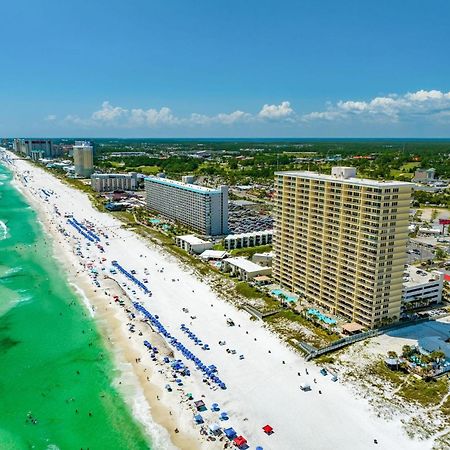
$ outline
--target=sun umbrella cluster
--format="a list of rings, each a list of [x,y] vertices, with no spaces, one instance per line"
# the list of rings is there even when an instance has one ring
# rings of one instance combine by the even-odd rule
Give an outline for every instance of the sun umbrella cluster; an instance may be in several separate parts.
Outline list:
[[[96,235],[90,230],[85,227],[76,220],[73,218],[67,220],[67,223],[74,227],[78,232],[91,242],[95,243],[100,241],[100,238]]]
[[[139,280],[132,274],[122,267],[118,262],[114,260],[112,263],[113,267],[117,268],[121,273],[125,275],[128,279],[134,283],[140,288],[144,291],[145,294],[151,294],[151,291],[146,287],[144,283]]]
[[[202,349],[206,350],[210,350],[210,348],[208,344],[202,342],[200,338],[199,338],[184,324],[183,323],[180,327],[181,330],[186,333],[189,338],[196,344],[194,345],[198,345],[202,346]]]
[[[198,370],[202,371],[204,375],[223,389],[227,388],[225,383],[217,376],[217,367],[212,364],[207,366],[201,359],[196,356],[173,336],[169,333],[159,320],[142,306],[139,302],[134,302],[133,304],[136,309],[143,314],[158,331],[161,334],[167,339],[169,343],[182,353],[185,358],[194,362]]]

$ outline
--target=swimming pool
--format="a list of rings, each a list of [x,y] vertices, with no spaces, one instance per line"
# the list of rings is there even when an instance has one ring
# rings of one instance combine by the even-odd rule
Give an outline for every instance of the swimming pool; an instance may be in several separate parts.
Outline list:
[[[307,313],[310,315],[313,315],[317,317],[318,319],[327,324],[332,325],[336,324],[336,320],[333,319],[325,315],[324,315],[319,311],[315,309],[308,309]]]
[[[274,296],[278,297],[283,294],[284,296],[285,294],[285,300],[288,302],[296,302],[297,300],[297,298],[293,296],[288,295],[280,289],[273,289],[271,292],[271,294],[276,295]]]

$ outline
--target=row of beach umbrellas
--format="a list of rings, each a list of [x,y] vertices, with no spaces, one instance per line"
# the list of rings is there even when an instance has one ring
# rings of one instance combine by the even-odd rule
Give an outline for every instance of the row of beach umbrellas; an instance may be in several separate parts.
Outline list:
[[[93,231],[89,229],[79,222],[74,218],[72,218],[73,222],[77,225],[93,238],[95,241],[100,242],[100,237],[96,235]]]
[[[67,222],[68,223],[73,226],[76,230],[88,240],[91,242],[95,243],[96,241],[96,240],[82,229],[74,219],[68,219]]]
[[[193,340],[196,345],[202,345],[205,350],[209,350],[209,345],[202,342],[201,339],[196,336],[185,324],[181,324],[180,329],[187,334],[190,339]]]
[[[196,356],[173,336],[169,333],[156,316],[152,315],[149,311],[138,302],[134,302],[133,304],[136,309],[149,319],[151,323],[168,341],[172,345],[184,355],[188,360],[192,360],[198,369],[202,371],[204,375],[223,389],[226,389],[226,384],[216,375],[217,371],[217,367],[214,365],[207,365],[203,363],[201,359]]]
[[[145,294],[150,293],[150,291],[144,283],[139,280],[132,274],[125,269],[116,261],[112,261],[112,265],[116,268],[130,280],[143,290]]]

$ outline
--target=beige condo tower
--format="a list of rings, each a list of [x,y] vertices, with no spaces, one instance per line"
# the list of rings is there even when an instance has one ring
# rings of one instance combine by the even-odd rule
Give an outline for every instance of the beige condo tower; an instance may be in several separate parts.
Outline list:
[[[83,141],[75,141],[73,148],[73,154],[75,173],[78,176],[88,178],[86,177],[90,177],[94,170],[93,159],[93,146],[89,142]]]
[[[403,182],[370,180],[356,178],[356,169],[351,167],[334,167],[330,176],[307,171],[275,172],[275,214],[273,276],[283,287],[305,296],[308,301],[317,305],[330,313],[372,328],[388,320],[399,320],[405,259],[408,233],[408,221],[412,184]]]

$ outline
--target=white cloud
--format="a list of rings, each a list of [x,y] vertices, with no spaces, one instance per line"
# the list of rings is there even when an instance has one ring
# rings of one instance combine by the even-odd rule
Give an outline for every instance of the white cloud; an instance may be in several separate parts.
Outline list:
[[[359,123],[388,125],[407,122],[429,124],[437,123],[444,124],[450,124],[450,92],[444,92],[437,90],[419,90],[402,94],[391,94],[370,99],[351,99],[341,100],[334,103],[326,103],[324,109],[305,113],[301,116],[295,112],[289,101],[283,101],[279,104],[264,104],[258,112],[250,113],[238,109],[229,113],[223,112],[211,115],[197,113],[193,113],[183,116],[176,115],[169,107],[165,106],[159,108],[128,108],[113,105],[108,101],[103,102],[100,109],[85,118],[77,115],[70,114],[62,121],[57,121],[55,115],[50,115],[45,119],[54,123],[61,123],[77,125],[85,128],[106,127],[118,129],[157,128],[207,127],[212,126],[230,127],[243,124],[261,126],[265,123],[283,123],[299,127],[314,123],[329,122],[351,125]]]
[[[261,110],[258,114],[259,117],[265,119],[279,119],[286,118],[292,115],[294,111],[290,106],[290,101],[284,101],[279,105],[274,105],[264,104]]]
[[[190,117],[187,119],[187,123],[194,125],[205,125],[216,124],[231,125],[236,123],[248,121],[252,120],[252,115],[242,111],[238,110],[230,113],[220,113],[214,116],[209,116],[201,114],[196,113],[192,113]]]
[[[423,90],[420,90],[414,93],[408,93],[405,97],[410,100],[415,101],[439,100],[444,99],[449,99],[450,101],[450,92],[446,93],[436,90],[427,91]]]
[[[402,95],[393,94],[383,97],[376,97],[368,101],[351,100],[343,101],[328,105],[325,111],[318,111],[305,114],[300,119],[309,122],[317,120],[337,120],[344,121],[357,117],[365,122],[376,121],[395,122],[413,120],[420,116],[422,120],[444,120],[448,119],[450,111],[450,92],[445,93],[437,90],[419,90],[419,91]]]
[[[128,117],[128,126],[137,126],[146,125],[151,127],[163,124],[166,125],[170,125],[179,123],[180,119],[176,118],[168,107],[163,107],[159,110],[151,108],[147,110],[141,109],[132,109],[130,114]]]
[[[104,101],[100,110],[94,112],[91,117],[95,121],[99,121],[110,122],[115,120],[123,116],[128,114],[128,110],[118,106],[114,107],[108,101]]]
[[[45,119],[47,121],[55,121],[57,118],[57,116],[53,114],[50,114],[46,116]]]
[[[219,113],[211,116],[197,113],[193,113],[186,117],[179,117],[175,115],[169,107],[164,106],[159,109],[151,108],[147,109],[137,108],[128,109],[120,106],[114,106],[108,101],[104,101],[99,110],[92,113],[89,118],[82,118],[76,115],[69,114],[65,117],[64,122],[79,125],[86,127],[113,126],[117,128],[156,127],[161,126],[206,126],[214,124],[225,125],[232,125],[240,123],[247,123],[253,121],[259,121],[267,119],[274,120],[286,120],[293,112],[289,102],[285,101],[278,105],[264,105],[261,111],[255,115],[239,110],[234,111],[230,113]]]

